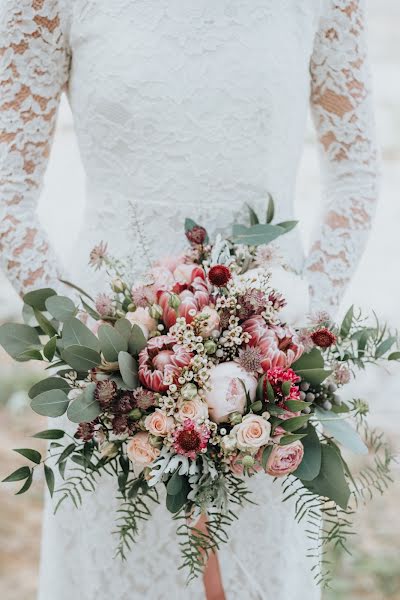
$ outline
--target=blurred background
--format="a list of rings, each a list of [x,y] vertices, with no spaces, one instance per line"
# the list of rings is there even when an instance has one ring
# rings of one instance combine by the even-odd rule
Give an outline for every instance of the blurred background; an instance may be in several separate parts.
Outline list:
[[[374,308],[381,320],[388,320],[393,327],[400,326],[400,290],[398,258],[400,254],[400,201],[400,2],[396,0],[369,0],[369,24],[370,52],[374,79],[378,134],[383,156],[383,184],[380,204],[367,251],[343,303],[344,308],[353,302],[367,311]],[[351,542],[352,556],[338,552],[333,555],[335,576],[334,589],[324,593],[324,600],[367,600],[400,599],[400,478],[398,465],[393,471],[394,483],[388,493],[356,511],[359,535]],[[34,600],[36,595],[44,482],[38,480],[30,494],[15,498],[12,484],[0,486],[0,575],[0,597],[5,600]],[[84,180],[68,105],[63,99],[53,150],[39,207],[40,215],[59,253],[66,255],[77,241],[69,236],[82,216],[84,201]],[[1,352],[0,359],[0,479],[23,463],[23,459],[11,452],[12,448],[27,447],[26,437],[46,427],[46,422],[29,410],[26,391],[33,382],[41,378],[40,370],[24,365],[16,365]],[[371,409],[371,420],[388,433],[398,450],[398,428],[400,420],[400,369],[395,365],[387,372],[372,370],[360,375],[352,395],[368,399]],[[303,161],[300,170],[297,201],[300,213],[316,214],[320,197],[318,168],[313,131],[309,125]],[[6,280],[0,277],[0,322],[19,317],[20,302]],[[310,233],[302,225],[305,237]]]

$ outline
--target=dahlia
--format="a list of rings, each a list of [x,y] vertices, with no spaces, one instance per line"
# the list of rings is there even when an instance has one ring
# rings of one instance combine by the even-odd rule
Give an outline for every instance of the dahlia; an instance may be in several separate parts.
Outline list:
[[[197,425],[192,419],[186,419],[183,424],[183,425],[176,429],[173,435],[174,440],[173,444],[174,450],[178,453],[194,460],[199,453],[206,448],[210,437],[210,432],[206,425]]]
[[[210,270],[208,274],[209,280],[211,283],[217,287],[225,287],[228,282],[232,276],[230,269],[224,265],[214,265]]]
[[[311,333],[310,337],[316,346],[323,348],[327,348],[331,346],[336,343],[337,338],[334,333],[325,327],[323,327]]]
[[[167,335],[151,338],[146,347],[139,353],[139,378],[142,385],[156,392],[164,392],[168,390],[170,384],[176,382],[183,368],[189,365],[193,355],[187,351],[183,346],[176,343],[175,339]]]

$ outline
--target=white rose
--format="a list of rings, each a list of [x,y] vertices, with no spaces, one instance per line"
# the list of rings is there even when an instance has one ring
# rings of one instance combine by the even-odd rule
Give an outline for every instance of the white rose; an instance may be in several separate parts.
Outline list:
[[[202,401],[198,396],[192,400],[184,400],[183,398],[179,399],[177,404],[178,412],[175,416],[179,420],[183,422],[186,418],[195,421],[202,419],[208,418],[208,408],[206,403]]]
[[[260,447],[266,445],[270,439],[271,428],[271,424],[262,416],[254,414],[248,414],[243,417],[242,422],[233,428],[230,435],[236,435],[237,447],[241,450],[249,451],[255,453]]]

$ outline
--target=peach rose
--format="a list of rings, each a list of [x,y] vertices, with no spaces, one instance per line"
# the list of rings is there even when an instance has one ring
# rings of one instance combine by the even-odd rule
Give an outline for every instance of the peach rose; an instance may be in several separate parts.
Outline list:
[[[210,337],[214,331],[219,330],[220,326],[220,318],[217,311],[213,308],[209,306],[205,306],[197,316],[197,318],[200,324],[200,329],[199,334],[204,338]]]
[[[157,327],[157,321],[150,316],[148,308],[139,307],[134,311],[126,313],[126,318],[132,325],[136,324],[140,327],[147,340],[151,331],[155,331]]]
[[[298,440],[290,444],[282,446],[275,445],[267,461],[266,471],[270,476],[279,477],[287,475],[295,471],[302,461],[304,453],[304,448],[302,442]]]
[[[263,416],[252,414],[248,414],[243,417],[242,422],[233,428],[231,434],[236,435],[237,443],[237,447],[242,450],[253,452],[255,452],[262,446],[266,445],[270,439],[271,425],[269,421]],[[269,413],[263,413],[266,415]]]
[[[134,463],[142,466],[146,466],[152,463],[159,455],[160,451],[149,444],[149,434],[145,432],[139,432],[134,435],[127,444],[127,454],[129,459]]]
[[[210,418],[217,423],[228,421],[230,413],[237,412],[243,414],[247,402],[245,389],[247,391],[252,402],[254,401],[257,387],[257,379],[252,375],[243,369],[235,362],[229,360],[229,362],[218,364],[211,369],[209,381],[211,388],[206,394],[206,400],[209,410]]]
[[[153,413],[149,414],[145,419],[144,424],[146,428],[152,435],[159,436],[164,436],[168,434],[172,429],[174,425],[174,420],[172,417],[168,416],[160,409],[156,409]]]
[[[189,400],[180,399],[177,404],[178,412],[175,417],[180,421],[185,421],[186,419],[190,419],[194,421],[204,418],[208,418],[208,408],[206,403],[202,401],[198,396],[193,399]]]

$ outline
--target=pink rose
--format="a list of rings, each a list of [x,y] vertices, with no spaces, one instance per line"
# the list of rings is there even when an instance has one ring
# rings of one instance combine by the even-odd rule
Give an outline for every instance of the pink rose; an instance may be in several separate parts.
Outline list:
[[[147,340],[151,331],[155,331],[157,327],[157,323],[155,319],[150,316],[148,308],[139,307],[134,311],[126,313],[125,317],[132,325],[136,324],[140,327]]]
[[[199,419],[203,419],[208,418],[208,408],[206,403],[202,401],[198,396],[192,400],[188,400],[180,399],[177,404],[178,412],[175,416],[179,421],[184,422],[186,418],[194,421],[198,421]]]
[[[151,464],[159,455],[160,451],[149,444],[149,435],[145,432],[139,432],[134,435],[127,444],[127,454],[129,459],[134,463],[144,466]]]
[[[218,331],[220,327],[220,318],[218,312],[213,308],[209,306],[205,306],[197,316],[198,320],[200,324],[200,329],[199,334],[204,338],[210,337],[214,331]]]
[[[287,475],[295,471],[302,461],[304,453],[304,448],[302,443],[299,440],[284,446],[275,445],[267,461],[266,471],[270,476],[279,477]]]
[[[252,414],[248,414],[243,417],[242,422],[234,427],[231,432],[231,435],[236,435],[237,443],[237,447],[241,450],[249,451],[255,453],[261,446],[265,446],[270,441],[271,426],[270,422],[263,416]],[[269,413],[265,413],[266,416]]]
[[[152,338],[148,341],[147,346],[139,353],[139,379],[143,386],[156,392],[163,392],[167,390],[170,384],[176,380],[184,367],[190,364],[192,356],[182,345],[177,344],[173,338],[167,335]]]
[[[257,379],[252,375],[240,367],[236,362],[231,361],[214,366],[211,370],[209,381],[211,388],[206,394],[206,401],[208,405],[210,418],[217,423],[228,421],[229,414],[236,412],[243,414],[247,402],[246,389],[251,400],[255,399],[257,384]]]
[[[149,433],[156,436],[166,436],[172,429],[174,425],[174,420],[171,416],[167,416],[162,410],[156,409],[153,413],[149,414],[145,419],[144,424]]]

